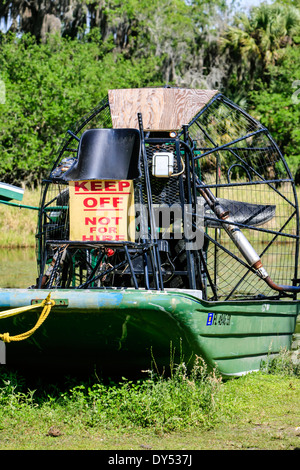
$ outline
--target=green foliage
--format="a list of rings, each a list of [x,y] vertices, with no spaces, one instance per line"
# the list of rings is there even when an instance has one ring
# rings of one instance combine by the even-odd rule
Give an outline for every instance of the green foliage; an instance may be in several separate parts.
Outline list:
[[[290,358],[284,350],[276,358],[276,368],[270,360],[268,369],[223,382],[213,373],[208,374],[204,363],[200,359],[191,374],[187,374],[184,364],[172,367],[172,376],[163,378],[150,372],[143,380],[128,380],[124,378],[119,382],[101,381],[95,376],[84,381],[72,376],[53,383],[49,377],[28,377],[2,366],[0,370],[0,443],[1,449],[131,449],[224,449],[243,448],[272,449],[297,448],[299,437],[299,372],[291,371]]]
[[[64,391],[61,387],[52,387],[50,392],[46,390],[24,392],[24,380],[16,373],[1,373],[0,378],[0,403],[2,408],[16,410],[25,406],[32,407],[37,407],[47,413],[51,410],[61,411],[67,424],[80,421],[82,426],[92,428],[101,426],[109,429],[118,427],[129,428],[151,428],[159,432],[167,432],[195,427],[209,428],[213,425],[218,415],[218,396],[221,384],[221,380],[213,373],[208,374],[206,364],[200,358],[189,375],[184,364],[175,367],[172,377],[167,378],[159,377],[149,372],[149,378],[134,381],[123,378],[121,382],[106,385],[102,382],[88,382],[73,384]]]
[[[0,379],[0,406],[5,408],[6,412],[14,413],[16,411],[33,405],[33,398],[34,392],[30,390],[26,390],[26,382],[24,378],[18,373],[13,371],[8,373],[5,372],[1,374]]]
[[[69,125],[88,112],[106,95],[109,88],[120,87],[140,87],[159,83],[159,75],[156,70],[160,59],[143,60],[127,60],[124,55],[111,52],[111,42],[101,43],[98,33],[92,32],[85,41],[73,41],[59,37],[52,37],[46,44],[38,44],[32,36],[24,35],[20,38],[10,34],[5,37],[1,45],[1,54],[0,58],[1,78],[6,83],[6,97],[5,104],[1,105],[0,144],[2,151],[0,170],[0,180],[14,183],[22,181],[32,184],[38,182],[51,162],[51,151],[56,150],[61,134],[68,130]]]
[[[248,112],[256,118],[269,129],[283,154],[297,183],[300,184],[300,132],[299,128],[300,116],[300,100],[298,95],[300,87],[300,74],[299,70],[300,56],[299,40],[300,28],[300,2],[287,0],[284,4],[277,2],[271,5],[263,4],[258,7],[252,8],[249,14],[238,14],[234,25],[227,28],[220,40],[221,50],[226,51],[229,56],[229,63],[228,70],[230,77],[226,86],[226,92],[235,102],[235,97],[242,94],[247,100]]]
[[[269,84],[265,83],[260,80],[257,81],[255,89],[249,93],[249,99],[251,108],[250,112],[268,128],[270,129],[274,137],[285,157],[289,166],[293,176],[300,172],[300,131],[299,127],[300,117],[300,100],[298,94],[300,87],[300,48],[295,46],[286,48],[284,55],[278,60],[276,65],[268,66],[269,80]],[[298,185],[300,182],[300,176],[296,178]]]
[[[294,43],[293,37],[299,35],[300,31],[299,20],[300,22],[300,10],[290,5],[270,4],[262,3],[260,6],[252,8],[249,15],[242,13],[237,13],[233,27],[229,26],[220,39],[221,50],[228,52],[231,58],[231,72],[235,73],[239,80],[247,80],[251,88],[253,88],[257,79],[263,77],[264,81],[268,82],[268,66],[274,65],[286,47]]]
[[[262,370],[268,374],[284,376],[295,376],[300,378],[300,351],[294,352],[294,353],[290,351],[285,348],[281,350],[279,354],[275,356],[270,356],[262,365]]]
[[[217,88],[260,120],[268,127],[284,154],[294,176],[300,183],[299,146],[300,140],[299,121],[300,97],[298,93],[299,67],[300,9],[299,0],[274,1],[271,5],[263,4],[243,14],[238,10],[233,22],[230,16],[230,9],[224,0],[205,1],[195,0],[155,0],[151,2],[132,0],[105,0],[101,2],[94,0],[78,0],[61,4],[18,0],[5,2],[0,7],[0,18],[8,19],[9,10],[13,20],[21,17],[21,22],[14,21],[11,29],[19,33],[0,33],[0,84],[5,83],[5,104],[0,103],[0,145],[1,151],[0,180],[17,184],[37,185],[52,162],[52,155],[69,126],[95,107],[110,88],[160,86],[167,83],[194,88]],[[29,12],[37,21],[29,21]],[[86,27],[88,16],[91,30]],[[48,24],[50,14],[52,23]]]
[[[217,411],[217,396],[220,386],[220,380],[213,374],[208,375],[206,365],[199,360],[190,376],[188,375],[184,363],[177,367],[172,377],[168,378],[157,377],[151,373],[148,379],[135,381],[124,379],[119,383],[106,386],[102,383],[96,383],[89,386],[85,384],[80,384],[61,394],[58,401],[68,412],[73,413],[77,416],[84,416],[86,423],[90,428],[101,424],[108,428],[119,426],[124,427],[149,427],[161,432],[167,432],[194,426],[206,427],[212,425],[216,417]]]

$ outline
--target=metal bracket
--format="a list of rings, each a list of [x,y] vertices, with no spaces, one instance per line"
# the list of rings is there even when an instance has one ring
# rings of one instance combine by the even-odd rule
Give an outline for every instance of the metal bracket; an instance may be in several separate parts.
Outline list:
[[[6,364],[6,344],[2,341],[0,341],[0,364]]]
[[[51,299],[55,301],[55,306],[67,307],[69,305],[68,300],[69,299]],[[31,305],[37,304],[41,303],[44,299],[32,299],[31,301]]]

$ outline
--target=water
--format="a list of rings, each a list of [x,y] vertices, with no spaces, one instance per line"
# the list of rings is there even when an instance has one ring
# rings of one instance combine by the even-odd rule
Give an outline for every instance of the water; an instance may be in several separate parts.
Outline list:
[[[17,288],[27,288],[30,286],[35,285],[37,276],[37,269],[35,248],[27,249],[0,249],[0,288],[14,287]]]

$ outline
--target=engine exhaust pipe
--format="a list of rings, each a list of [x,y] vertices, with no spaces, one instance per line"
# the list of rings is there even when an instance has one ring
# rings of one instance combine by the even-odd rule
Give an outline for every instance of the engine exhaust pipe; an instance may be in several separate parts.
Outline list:
[[[202,188],[202,182],[198,180],[197,188],[204,199],[205,199],[209,206],[221,222],[223,228],[239,250],[247,262],[255,271],[256,275],[265,281],[269,287],[276,291],[296,293],[300,292],[300,286],[292,286],[278,285],[273,282],[265,268],[263,266],[261,259],[246,237],[230,218],[229,212],[224,210],[218,200],[208,188]],[[222,223],[222,221],[226,221],[226,223]]]

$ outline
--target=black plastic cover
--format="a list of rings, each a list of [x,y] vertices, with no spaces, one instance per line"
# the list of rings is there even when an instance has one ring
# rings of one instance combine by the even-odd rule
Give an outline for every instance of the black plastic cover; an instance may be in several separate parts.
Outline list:
[[[243,202],[218,198],[218,200],[224,210],[229,212],[229,216],[232,221],[242,224],[252,226],[258,226],[267,222],[273,218],[275,214],[276,206],[274,205],[262,205]],[[205,225],[209,227],[221,227],[221,222],[206,203],[204,205],[204,215]]]
[[[140,134],[138,129],[94,129],[86,130],[82,135],[79,144],[77,158],[77,162],[68,170],[64,174],[61,179],[67,181],[90,180],[120,180],[124,179],[133,180],[140,176],[139,160],[140,150]]]

